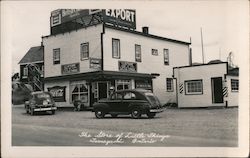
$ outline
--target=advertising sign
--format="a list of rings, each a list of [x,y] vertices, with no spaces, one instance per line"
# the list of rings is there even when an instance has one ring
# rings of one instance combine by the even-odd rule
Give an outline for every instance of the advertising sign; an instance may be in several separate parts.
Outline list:
[[[136,14],[135,10],[127,9],[106,9],[104,10],[103,11],[103,16],[104,22],[113,24],[114,25],[122,26],[125,27],[129,28],[136,29]]]
[[[65,92],[66,86],[61,87],[63,86],[55,86],[53,87],[47,88],[50,93],[51,93],[53,98],[55,102],[64,102],[66,101],[65,96]]]
[[[101,70],[101,59],[94,58],[90,58],[90,68]]]
[[[119,71],[128,72],[137,72],[137,63],[134,62],[120,61],[119,60],[118,65]]]
[[[62,69],[61,70],[62,74],[71,74],[76,73],[80,71],[79,63],[75,63],[71,64],[68,64],[62,65]]]
[[[136,88],[140,88],[150,90],[152,90],[152,84],[147,80],[137,80],[136,83]]]

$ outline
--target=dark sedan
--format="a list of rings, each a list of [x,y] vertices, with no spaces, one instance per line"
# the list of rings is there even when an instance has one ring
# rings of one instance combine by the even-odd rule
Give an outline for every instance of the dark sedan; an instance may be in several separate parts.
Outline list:
[[[119,115],[130,115],[131,113],[131,117],[136,119],[141,117],[142,114],[145,114],[149,117],[147,118],[151,118],[155,117],[156,113],[158,113],[164,111],[164,110],[160,103],[158,99],[151,91],[147,90],[123,90],[121,91],[117,91],[110,95],[110,97],[106,99],[102,99],[93,105],[93,110],[95,113],[96,118],[101,118],[105,117],[106,114],[111,114],[112,117],[116,117]]]
[[[57,108],[51,94],[49,92],[45,92],[39,91],[41,92],[32,92],[29,97],[29,100],[25,102],[25,106],[26,112],[32,115],[36,114],[34,113],[36,112],[45,111],[51,111],[52,115],[53,113],[54,115]]]

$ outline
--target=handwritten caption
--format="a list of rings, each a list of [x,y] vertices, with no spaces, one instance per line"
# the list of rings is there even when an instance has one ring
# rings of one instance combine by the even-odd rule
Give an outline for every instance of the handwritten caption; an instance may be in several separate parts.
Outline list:
[[[89,142],[94,143],[102,144],[106,145],[115,144],[122,144],[126,142],[136,144],[136,143],[143,144],[150,144],[158,142],[162,142],[171,136],[167,135],[163,135],[155,133],[139,133],[129,132],[125,133],[123,132],[116,134],[112,134],[108,132],[102,131],[96,134],[90,134],[89,132],[83,131],[79,134],[79,137],[84,138],[89,138]]]

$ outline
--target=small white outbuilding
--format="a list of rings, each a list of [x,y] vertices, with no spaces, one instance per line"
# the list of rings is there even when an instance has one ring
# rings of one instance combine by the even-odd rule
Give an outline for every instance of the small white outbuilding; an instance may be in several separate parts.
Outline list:
[[[214,63],[195,65],[191,66],[175,67],[173,69],[173,76],[176,82],[177,95],[177,103],[179,108],[190,107],[203,107],[222,106],[226,107],[233,106],[238,106],[238,91],[239,87],[238,72],[238,68],[233,69],[228,67],[228,62],[220,62],[218,63]]]

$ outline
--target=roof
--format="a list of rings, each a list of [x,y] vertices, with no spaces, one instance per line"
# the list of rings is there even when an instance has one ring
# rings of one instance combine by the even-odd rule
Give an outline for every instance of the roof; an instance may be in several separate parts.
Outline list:
[[[192,65],[185,66],[175,67],[173,69],[179,68],[177,69],[182,68],[192,67],[203,66],[211,65],[220,64],[229,64],[226,62],[218,62],[220,63],[216,62],[215,63],[211,62],[213,63],[202,64]]]
[[[150,74],[144,73],[134,73],[126,72],[108,71],[95,71],[93,72],[82,73],[67,75],[55,76],[51,77],[47,77],[43,80],[48,81],[63,80],[76,80],[80,79],[93,80],[112,79],[130,79],[134,78],[139,79],[147,79],[145,78],[151,79],[156,77]]]
[[[36,47],[31,47],[27,53],[25,55],[20,61],[19,64],[29,63],[38,62],[43,62],[44,60],[44,55],[43,46],[34,46]]]
[[[229,68],[228,73],[228,75],[233,76],[239,76],[239,68],[237,67],[235,68]]]
[[[167,38],[155,35],[149,34],[150,33],[145,33],[133,30],[121,28],[119,27],[117,27],[110,25],[105,24],[105,27],[118,30],[131,33],[144,36],[147,37],[156,39],[161,40],[172,42],[183,44],[189,45],[192,43],[183,41]]]
[[[155,35],[149,34],[150,33],[145,33],[133,30],[123,28],[119,27],[111,26],[113,25],[104,24],[104,27],[112,29],[121,31],[126,32],[127,32],[139,35],[146,37],[152,38],[160,40],[172,42],[182,44],[189,45],[192,43],[183,41],[167,38]],[[42,36],[42,38],[47,38],[52,36],[56,36],[54,35],[48,35],[46,36]],[[81,29],[86,29],[86,27],[81,27],[83,28],[78,28]],[[64,34],[62,33],[57,33],[60,34]],[[68,32],[74,31],[72,30]],[[95,24],[98,25],[100,24]]]

